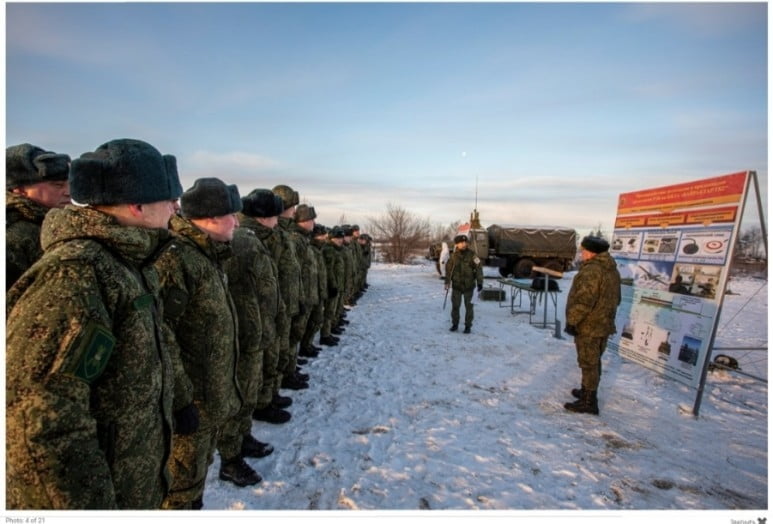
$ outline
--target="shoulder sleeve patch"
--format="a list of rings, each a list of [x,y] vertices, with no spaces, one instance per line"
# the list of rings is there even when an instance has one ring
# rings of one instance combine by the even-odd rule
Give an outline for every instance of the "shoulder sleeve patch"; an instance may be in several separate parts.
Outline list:
[[[80,334],[73,342],[68,352],[71,356],[70,363],[62,370],[66,374],[72,376],[90,384],[102,374],[108,362],[116,343],[116,339],[109,329],[93,320],[89,320]]]
[[[187,293],[181,289],[176,287],[173,287],[168,290],[164,299],[163,308],[164,306],[164,315],[166,319],[176,319],[184,313],[187,307],[189,297]]]

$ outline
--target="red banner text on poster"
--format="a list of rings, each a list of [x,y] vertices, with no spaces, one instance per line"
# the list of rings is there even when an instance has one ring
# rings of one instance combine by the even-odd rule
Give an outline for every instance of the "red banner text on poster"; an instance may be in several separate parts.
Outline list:
[[[739,202],[743,195],[747,172],[738,173],[692,182],[646,190],[621,194],[618,203],[618,215],[623,215],[656,211],[667,212],[688,207],[711,206]]]

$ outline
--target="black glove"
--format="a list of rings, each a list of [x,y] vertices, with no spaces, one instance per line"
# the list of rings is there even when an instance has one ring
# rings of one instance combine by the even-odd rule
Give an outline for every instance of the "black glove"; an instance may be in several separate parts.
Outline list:
[[[306,312],[306,308],[304,304],[303,303],[299,303],[299,309],[298,316],[303,316],[305,313]]]
[[[477,291],[480,292],[482,291],[483,287],[483,285],[482,284],[478,284],[477,287]]]
[[[576,326],[572,325],[567,325],[564,330],[566,333],[572,336],[577,336],[578,332]]]
[[[174,412],[175,430],[175,434],[188,435],[193,433],[199,428],[199,412],[196,406],[192,403]]]
[[[329,287],[328,290],[328,297],[330,298],[334,298],[338,296],[338,289],[334,287]]]

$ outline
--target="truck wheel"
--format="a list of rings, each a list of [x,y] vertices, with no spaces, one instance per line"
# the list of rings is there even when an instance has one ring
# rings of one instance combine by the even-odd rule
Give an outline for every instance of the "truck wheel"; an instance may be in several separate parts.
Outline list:
[[[517,278],[526,278],[530,277],[534,264],[534,260],[527,258],[525,258],[518,261],[514,268],[514,276]]]
[[[505,267],[500,267],[498,271],[502,277],[507,277],[511,275],[511,268]]]

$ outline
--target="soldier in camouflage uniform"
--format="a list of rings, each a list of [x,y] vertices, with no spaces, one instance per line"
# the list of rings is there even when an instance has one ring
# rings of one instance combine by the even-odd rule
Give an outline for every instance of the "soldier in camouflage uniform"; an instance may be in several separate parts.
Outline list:
[[[258,241],[255,265],[258,299],[262,326],[260,344],[263,357],[261,386],[257,393],[252,418],[256,420],[277,424],[285,423],[290,420],[291,414],[283,408],[291,406],[292,399],[277,394],[282,380],[278,368],[281,333],[286,333],[287,318],[279,284],[279,274],[272,252],[280,248],[278,236],[273,233],[278,221],[278,216],[283,210],[282,200],[268,189],[256,189],[242,199],[243,207],[242,212],[239,216],[240,224],[237,234],[244,230],[244,234],[251,232]]]
[[[597,392],[601,374],[601,358],[606,348],[608,336],[616,332],[615,320],[616,312],[621,300],[620,277],[615,261],[608,253],[609,243],[601,237],[587,236],[581,242],[582,262],[568,295],[566,306],[566,332],[574,337],[578,361],[582,377],[580,389],[573,389],[572,394],[579,400],[563,405],[568,411],[583,413],[599,414],[597,396]]]
[[[208,466],[212,463],[220,427],[237,414],[243,403],[236,368],[239,356],[237,315],[228,288],[223,262],[232,256],[230,241],[238,221],[235,214],[243,206],[235,185],[227,185],[217,178],[198,179],[181,197],[181,216],[172,217],[171,228],[175,235],[173,242],[155,263],[161,281],[165,320],[175,334],[170,339],[173,361],[176,366],[175,403],[176,416],[183,419],[195,414],[199,421],[197,431],[175,438],[170,465],[174,479],[171,491],[164,503],[166,509],[200,509]],[[228,467],[246,483],[258,483],[261,479],[238,455]]]
[[[362,247],[358,240],[360,236],[360,226],[355,224],[351,226],[352,232],[352,236],[351,243],[354,262],[353,275],[352,304],[356,304],[357,300],[362,296],[362,288],[363,274],[362,270],[363,262],[363,256]]]
[[[299,244],[303,239],[293,238],[295,208],[299,202],[299,194],[287,185],[278,185],[271,190],[283,200],[284,210],[279,217],[279,222],[275,232],[281,239],[282,248],[277,261],[283,298],[286,306],[290,329],[286,341],[283,340],[280,355],[279,369],[282,374],[281,388],[297,390],[308,388],[308,376],[300,373],[297,369],[297,362],[299,343],[305,329],[308,316],[306,302],[304,276],[301,268],[306,256],[305,248],[301,249]]]
[[[320,263],[323,267],[322,272],[324,272],[324,260],[317,248],[312,246],[312,232],[314,228],[316,215],[314,207],[301,203],[295,210],[295,235],[303,237],[306,254],[302,272],[304,276],[306,303],[307,308],[306,323],[300,341],[299,356],[315,358],[319,353],[313,346],[314,337],[321,327],[322,311],[324,298],[320,298]]]
[[[181,192],[174,156],[162,155],[146,142],[123,139],[106,143],[92,153],[86,153],[72,163],[70,178],[71,196],[84,205],[51,210],[43,223],[41,239],[44,254],[7,293],[6,374],[6,503],[7,509],[159,509],[172,481],[166,465],[171,451],[174,375],[169,350],[163,343],[158,277],[152,263],[169,238],[167,226]]]
[[[343,250],[342,250],[344,265],[344,276],[343,303],[344,309],[350,309],[353,304],[355,273],[355,256],[354,252],[355,248],[352,242],[353,232],[352,226],[347,224],[342,226],[344,233]],[[347,323],[344,319],[345,315],[344,313],[339,321],[339,329],[343,331],[342,326]]]
[[[273,453],[273,446],[258,440],[251,434],[253,413],[256,407],[259,394],[263,386],[263,365],[266,352],[276,352],[276,315],[280,301],[275,267],[271,255],[250,226],[256,221],[252,218],[239,213],[240,227],[235,230],[232,242],[233,256],[224,262],[224,268],[228,277],[229,289],[238,314],[239,328],[239,359],[237,365],[237,372],[244,403],[238,414],[224,425],[218,443],[221,459],[220,478],[240,486],[254,484],[254,470],[239,464],[246,457],[261,458]],[[242,198],[242,212],[249,206]],[[261,311],[267,316],[265,323]]]
[[[325,303],[323,323],[320,335],[320,343],[329,346],[337,346],[338,340],[333,334],[333,330],[337,326],[343,310],[344,263],[343,256],[343,247],[344,231],[340,226],[334,226],[328,233],[328,240],[321,250],[325,261],[327,277],[327,299]]]
[[[302,340],[302,344],[308,344],[311,349],[317,353],[322,349],[313,344],[314,339],[317,334],[321,332],[325,317],[325,310],[328,299],[328,287],[327,266],[324,255],[323,250],[328,238],[328,231],[326,227],[320,224],[315,223],[311,233],[311,243],[314,254],[317,260],[318,272],[318,291],[320,299],[319,305],[315,308],[310,319],[309,326]]]
[[[472,299],[475,288],[480,292],[483,285],[483,277],[481,261],[467,246],[467,236],[458,234],[454,239],[455,249],[447,264],[447,272],[445,282],[445,289],[452,288],[452,304],[451,315],[452,325],[449,331],[457,331],[460,319],[460,308],[463,297],[465,308],[465,324],[464,333],[470,333],[474,315]]]
[[[367,274],[372,262],[372,243],[370,235],[366,234],[360,234],[357,239],[361,249],[362,255],[361,276],[361,291],[363,292],[368,289]]]
[[[8,290],[31,265],[42,256],[43,251],[40,244],[40,230],[46,213],[53,208],[61,208],[70,203],[68,178],[70,157],[66,155],[49,152],[30,144],[22,144],[6,148],[6,290]]]

